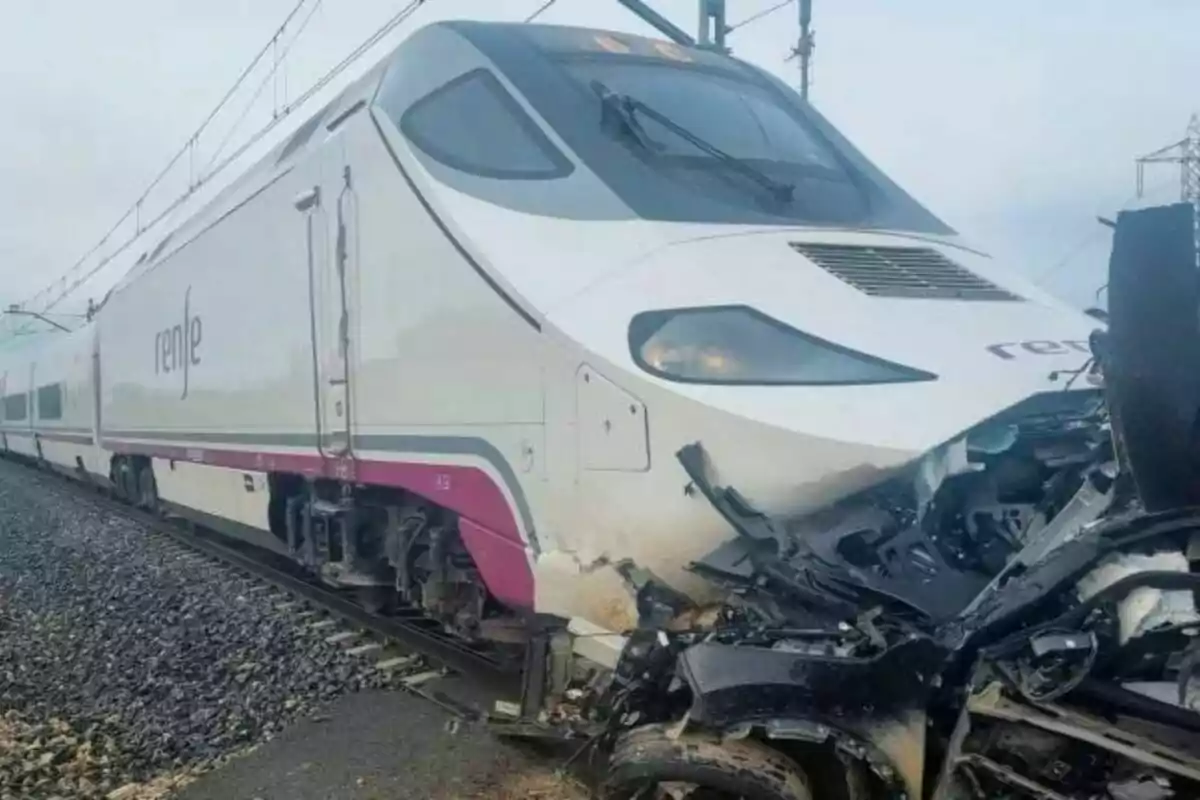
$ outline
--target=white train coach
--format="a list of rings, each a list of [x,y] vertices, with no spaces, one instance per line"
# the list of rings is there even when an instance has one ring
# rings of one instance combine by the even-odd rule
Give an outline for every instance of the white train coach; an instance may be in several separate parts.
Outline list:
[[[702,606],[719,590],[688,567],[734,535],[726,519],[695,492],[675,453],[698,441],[721,479],[765,515],[796,518],[883,484],[988,420],[1046,399],[1081,404],[1095,393],[1084,380],[1065,393],[1051,376],[1085,362],[1093,323],[979,252],[887,178],[787,86],[763,71],[728,56],[621,33],[547,26],[454,22],[423,27],[186,223],[164,235],[114,289],[86,328],[1,354],[6,449],[107,480],[147,508],[165,503],[287,552],[334,584],[359,588],[372,602],[416,604],[468,637],[507,636],[532,615],[602,631],[628,632],[646,615],[648,592]]]

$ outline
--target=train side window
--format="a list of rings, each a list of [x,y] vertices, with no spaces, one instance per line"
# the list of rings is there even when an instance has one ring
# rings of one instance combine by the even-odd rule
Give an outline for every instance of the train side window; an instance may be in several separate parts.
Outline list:
[[[6,421],[21,421],[26,419],[27,415],[27,397],[26,393],[6,395],[3,402],[4,410],[4,416]]]
[[[935,380],[936,375],[857,352],[799,331],[752,308],[741,306],[715,306],[642,312],[634,317],[629,327],[629,342],[634,360],[643,370],[665,379],[685,383],[744,385],[843,386]]]
[[[476,69],[462,75],[416,101],[401,114],[397,124],[404,135],[424,153],[451,168],[482,177],[509,180],[544,180],[564,177],[572,172],[573,166],[493,75],[487,69]],[[385,111],[395,120],[395,109],[389,109],[386,94],[382,100]]]
[[[37,391],[37,414],[39,420],[61,420],[63,409],[62,386],[60,382],[41,387]]]

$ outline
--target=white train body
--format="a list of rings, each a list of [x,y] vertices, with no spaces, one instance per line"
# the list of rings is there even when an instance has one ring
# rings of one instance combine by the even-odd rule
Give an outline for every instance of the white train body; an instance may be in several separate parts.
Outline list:
[[[107,477],[135,457],[151,470],[161,500],[280,537],[279,475],[396,491],[453,512],[459,535],[493,597],[511,609],[586,619],[613,631],[637,624],[634,592],[616,566],[628,561],[700,601],[707,587],[685,567],[733,534],[707,503],[689,494],[675,451],[700,440],[724,480],[772,515],[819,508],[880,482],[966,430],[1033,395],[1059,390],[1049,375],[1081,366],[1093,323],[979,253],[886,179],[784,85],[739,61],[623,34],[534,26],[447,22],[423,29],[147,256],[110,295],[92,326],[1,357],[8,395],[63,385],[63,421],[4,420],[8,448],[32,455],[30,429],[41,436],[45,460]],[[733,162],[688,141],[680,128],[745,160]],[[756,158],[755,147],[797,154],[795,164]],[[605,106],[593,81],[624,97]],[[99,347],[99,387],[91,369]]]
[[[95,373],[98,367],[94,331],[90,327],[70,335],[57,335],[26,342],[18,340],[0,357],[0,394],[4,399],[0,406],[0,433],[4,449],[20,455],[40,459],[71,473],[102,475],[107,474],[107,458],[96,444],[97,405]]]

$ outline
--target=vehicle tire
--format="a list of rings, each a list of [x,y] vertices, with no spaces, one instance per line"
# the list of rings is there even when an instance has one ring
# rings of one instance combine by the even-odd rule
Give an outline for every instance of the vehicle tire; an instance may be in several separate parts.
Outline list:
[[[687,733],[673,739],[667,737],[665,725],[650,725],[630,731],[619,739],[611,756],[602,796],[608,800],[628,800],[655,797],[645,793],[647,788],[666,783],[690,784],[694,787],[688,795],[697,799],[742,798],[749,800],[812,800],[807,778],[795,762],[764,744],[753,740],[741,740],[722,743],[714,736]]]

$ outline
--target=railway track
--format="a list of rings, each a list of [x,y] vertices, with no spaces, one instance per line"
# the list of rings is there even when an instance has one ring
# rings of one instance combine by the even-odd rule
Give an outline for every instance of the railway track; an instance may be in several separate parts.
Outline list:
[[[393,674],[395,686],[437,705],[458,720],[477,721],[485,718],[492,701],[520,696],[520,665],[440,631],[438,622],[414,610],[404,609],[385,615],[372,612],[341,591],[319,583],[281,555],[232,538],[171,511],[157,514],[127,505],[101,487],[69,479],[52,470],[21,461],[19,465],[39,477],[46,488],[128,520],[169,541],[180,550],[181,557],[200,558],[234,572],[248,582],[247,593],[273,592],[277,610],[300,612],[295,616],[305,624],[326,634],[326,642],[347,648],[353,655],[374,659],[376,668]]]

